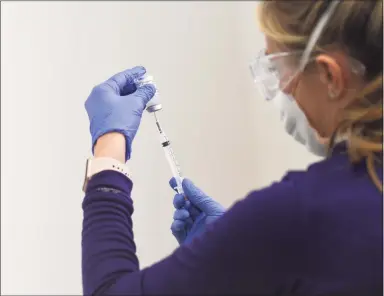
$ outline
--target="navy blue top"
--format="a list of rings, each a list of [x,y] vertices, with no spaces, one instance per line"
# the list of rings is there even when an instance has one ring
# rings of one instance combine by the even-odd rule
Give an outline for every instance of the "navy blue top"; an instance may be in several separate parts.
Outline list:
[[[307,171],[288,172],[284,178],[268,187],[251,192],[246,198],[238,202],[213,224],[209,226],[206,232],[187,246],[181,246],[166,258],[140,271],[132,229],[133,202],[131,196],[132,182],[118,172],[104,171],[94,176],[90,181],[83,204],[84,216],[82,238],[82,269],[84,294],[155,295],[176,295],[213,293],[217,295],[229,294],[236,295],[246,294],[261,295],[330,295],[367,296],[382,295],[383,273],[383,197],[369,177],[364,164],[354,167],[350,165],[346,154],[339,151],[330,158],[310,166]],[[382,170],[378,172],[382,181]]]

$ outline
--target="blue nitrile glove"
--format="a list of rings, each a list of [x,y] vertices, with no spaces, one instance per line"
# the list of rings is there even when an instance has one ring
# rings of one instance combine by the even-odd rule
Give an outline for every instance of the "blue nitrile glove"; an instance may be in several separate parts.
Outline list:
[[[118,132],[123,134],[126,139],[126,161],[130,158],[132,142],[138,129],[142,114],[148,102],[154,95],[156,91],[155,87],[149,84],[136,88],[134,80],[144,75],[147,70],[143,67],[134,67],[136,68],[126,70],[113,76],[103,83],[94,87],[91,93],[85,103],[85,107],[90,121],[90,130],[92,138],[92,152],[98,138],[107,133],[112,132]]]
[[[174,214],[174,220],[171,226],[172,233],[180,244],[191,242],[194,238],[204,232],[206,228],[206,226],[224,214],[225,208],[208,196],[198,188],[188,179],[183,179],[182,185],[184,192],[184,196],[180,194],[176,194],[173,201],[176,210]],[[173,177],[169,183],[173,189],[177,186],[175,179]]]

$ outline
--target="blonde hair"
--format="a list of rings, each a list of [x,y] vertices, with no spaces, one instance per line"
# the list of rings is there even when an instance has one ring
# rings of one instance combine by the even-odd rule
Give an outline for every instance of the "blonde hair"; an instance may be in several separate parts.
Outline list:
[[[343,111],[341,122],[331,138],[329,148],[331,152],[335,144],[335,138],[342,135],[347,135],[347,144],[349,157],[352,163],[366,162],[368,173],[375,184],[382,193],[383,189],[382,182],[379,178],[375,169],[375,162],[382,162],[383,144],[383,34],[383,5],[382,0],[370,1],[350,0],[340,2],[317,42],[317,48],[336,45],[350,56],[359,61],[366,67],[364,89],[356,95],[356,99]],[[330,4],[330,0],[303,1],[285,0],[264,1],[259,4],[258,17],[260,27],[264,34],[276,42],[292,50],[304,49],[315,26]]]

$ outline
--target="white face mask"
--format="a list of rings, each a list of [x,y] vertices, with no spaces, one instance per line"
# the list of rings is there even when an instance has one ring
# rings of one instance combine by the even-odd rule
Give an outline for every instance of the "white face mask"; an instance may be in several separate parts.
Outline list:
[[[297,141],[306,146],[309,151],[314,154],[318,156],[325,157],[327,154],[327,148],[325,144],[320,143],[317,137],[316,132],[310,125],[304,113],[297,104],[292,96],[280,91],[272,101],[278,109],[280,113],[280,118],[283,123],[286,132],[290,135]]]

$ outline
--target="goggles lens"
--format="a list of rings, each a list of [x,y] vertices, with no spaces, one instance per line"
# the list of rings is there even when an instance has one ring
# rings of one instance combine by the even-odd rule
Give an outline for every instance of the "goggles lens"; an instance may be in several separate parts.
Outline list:
[[[273,99],[276,94],[284,87],[293,79],[295,75],[295,71],[289,70],[294,68],[293,65],[289,65],[289,56],[293,54],[289,53],[281,53],[269,55],[265,55],[265,51],[263,49],[258,55],[252,62],[250,65],[251,74],[258,90],[262,96],[269,100]]]

